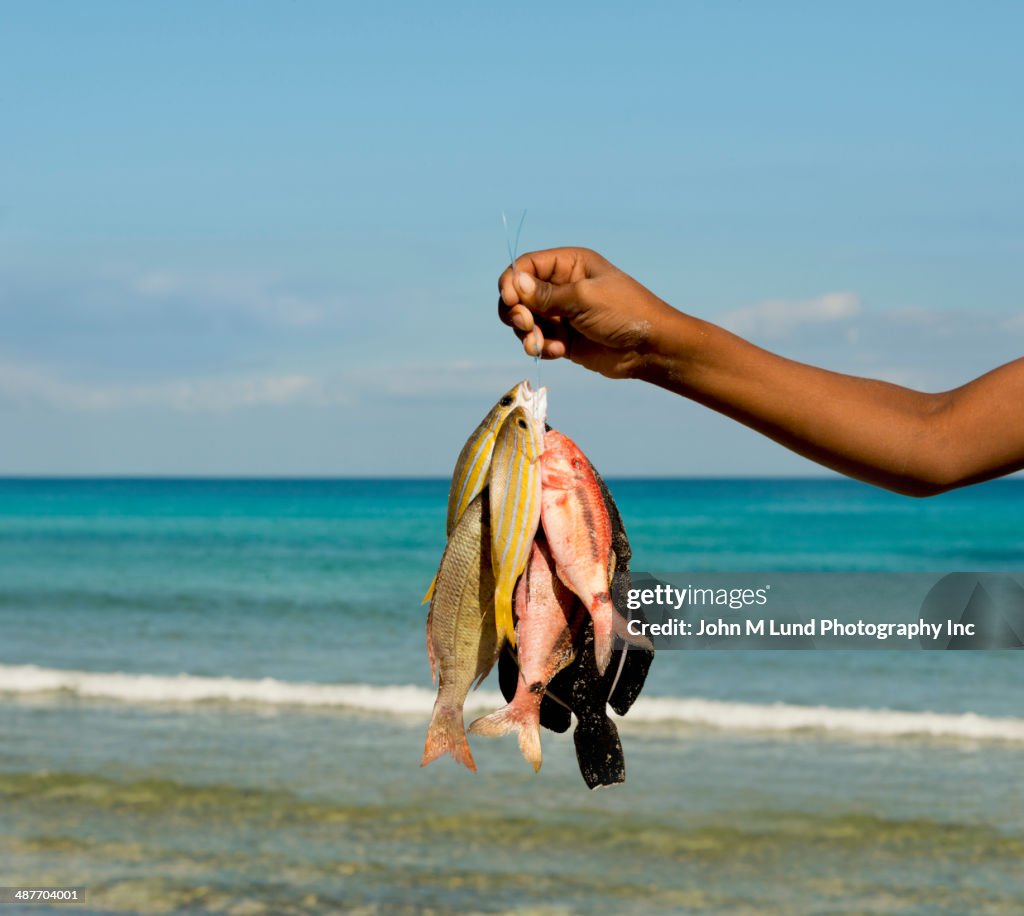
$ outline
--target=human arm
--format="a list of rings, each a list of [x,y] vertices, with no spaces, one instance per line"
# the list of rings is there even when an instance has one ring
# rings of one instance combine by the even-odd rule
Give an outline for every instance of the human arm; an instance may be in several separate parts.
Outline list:
[[[926,496],[1009,473],[1024,466],[1024,359],[1012,362],[951,391],[931,394],[880,381],[841,374],[780,357],[708,322],[679,312],[593,251],[562,248],[525,255],[500,277],[502,318],[516,329],[528,353],[554,358],[564,357],[611,377],[641,379],[690,398],[756,430],[804,456],[850,476],[908,495]]]

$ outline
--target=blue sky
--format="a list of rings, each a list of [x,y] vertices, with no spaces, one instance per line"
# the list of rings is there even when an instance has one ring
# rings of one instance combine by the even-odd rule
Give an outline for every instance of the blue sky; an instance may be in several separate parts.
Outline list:
[[[1020,116],[1024,6],[1011,3],[748,4],[732,3],[587,4],[97,3],[0,3],[0,431],[0,473],[445,474],[469,430],[500,393],[535,368],[495,317],[495,281],[506,257],[501,208],[527,207],[521,247],[593,246],[678,307],[721,322],[782,353],[830,367],[940,390],[1024,353],[1024,123]],[[758,436],[681,399],[633,382],[609,382],[573,366],[544,364],[551,416],[609,474],[806,474],[818,469]]]

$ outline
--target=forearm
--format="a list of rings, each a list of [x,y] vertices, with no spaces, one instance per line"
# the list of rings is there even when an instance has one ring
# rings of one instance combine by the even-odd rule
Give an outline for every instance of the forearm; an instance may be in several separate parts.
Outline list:
[[[716,326],[676,311],[645,287],[588,248],[558,248],[524,255],[501,275],[499,315],[516,329],[528,353],[554,359],[564,357],[611,378],[638,377],[697,401],[764,434],[812,460],[876,485],[918,497],[1024,469],[1024,359],[1016,360],[951,392],[927,394],[884,382],[835,373],[774,355]]]
[[[949,422],[956,399],[953,394],[926,394],[884,382],[848,376],[792,361],[768,352],[712,324],[675,312],[654,335],[636,376],[694,400],[739,421],[812,460],[869,483],[912,495],[927,495],[958,485],[960,469],[949,458]]]

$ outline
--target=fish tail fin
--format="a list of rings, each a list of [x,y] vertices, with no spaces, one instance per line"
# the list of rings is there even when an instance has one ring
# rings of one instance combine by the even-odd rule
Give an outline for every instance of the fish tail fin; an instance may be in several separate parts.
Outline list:
[[[614,625],[613,615],[614,611],[609,600],[602,600],[603,596],[598,594],[591,612],[591,616],[593,623],[595,661],[599,673],[603,675],[607,668],[612,654]]]
[[[535,772],[539,771],[542,761],[541,743],[538,716],[511,703],[497,711],[474,721],[469,728],[470,733],[488,736],[500,736],[513,731],[517,732],[520,750],[525,760],[533,766]]]
[[[654,643],[645,635],[630,633],[627,621],[616,610],[613,617],[613,630],[614,634],[628,644],[651,651],[655,651]]]
[[[425,595],[420,604],[426,604],[430,602],[433,596],[436,584],[437,575],[435,575],[431,582]]]
[[[476,773],[477,768],[469,746],[460,709],[436,703],[428,730],[421,766],[425,766],[445,754],[449,754],[459,763]]]
[[[625,782],[625,761],[616,726],[610,718],[604,715],[600,721],[580,721],[574,732],[574,742],[580,771],[587,785],[591,789]]]
[[[502,645],[503,641],[507,641],[512,647],[516,647],[516,636],[512,612],[512,592],[510,587],[500,583],[495,590],[495,619],[498,647]]]

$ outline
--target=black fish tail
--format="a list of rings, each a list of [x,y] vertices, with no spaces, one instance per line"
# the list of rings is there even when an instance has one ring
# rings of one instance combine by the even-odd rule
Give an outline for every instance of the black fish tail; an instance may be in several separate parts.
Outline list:
[[[574,740],[577,758],[581,774],[590,789],[625,782],[625,764],[623,752],[616,726],[610,718],[605,716],[598,719],[579,723],[574,731]]]

